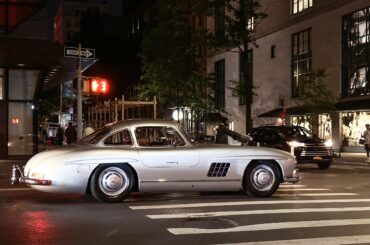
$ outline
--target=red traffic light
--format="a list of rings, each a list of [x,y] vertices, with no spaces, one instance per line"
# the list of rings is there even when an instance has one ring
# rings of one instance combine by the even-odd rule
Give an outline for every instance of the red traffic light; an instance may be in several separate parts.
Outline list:
[[[90,82],[90,92],[93,93],[107,93],[109,89],[109,85],[106,79],[96,78],[92,78]]]

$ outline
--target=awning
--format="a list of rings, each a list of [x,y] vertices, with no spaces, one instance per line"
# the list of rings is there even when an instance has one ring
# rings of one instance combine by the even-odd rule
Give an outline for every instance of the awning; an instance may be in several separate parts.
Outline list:
[[[363,98],[356,98],[346,99],[336,103],[336,107],[339,111],[354,110],[370,110],[370,97],[368,96],[367,96]]]
[[[216,112],[208,112],[210,113],[206,113],[201,119],[202,122],[206,122],[221,123],[226,123],[228,120],[228,118],[221,115],[220,113]]]
[[[307,110],[308,109],[302,106],[296,106],[294,107],[290,107],[285,109],[286,114],[289,115],[303,115],[311,112]],[[266,112],[259,115],[258,116],[259,118],[268,117],[280,117],[280,115],[284,112],[283,109],[284,108],[277,108]]]
[[[0,67],[30,69],[35,69],[40,70],[39,82],[47,81],[43,84],[43,89],[49,89],[57,86],[64,82],[74,79],[77,75],[76,71],[78,63],[78,59],[64,57],[64,47],[51,41],[21,38],[0,37]],[[83,71],[96,62],[96,60],[83,60],[81,65]]]

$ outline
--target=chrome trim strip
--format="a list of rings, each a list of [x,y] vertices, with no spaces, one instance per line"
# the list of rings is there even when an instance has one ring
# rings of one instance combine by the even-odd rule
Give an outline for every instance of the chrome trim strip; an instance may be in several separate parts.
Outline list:
[[[243,180],[239,179],[214,179],[214,177],[212,177],[212,180],[177,180],[173,181],[161,180],[153,180],[139,181],[142,183],[156,183],[160,182],[171,183],[183,183],[200,182],[206,182],[204,183],[211,182],[240,182]]]

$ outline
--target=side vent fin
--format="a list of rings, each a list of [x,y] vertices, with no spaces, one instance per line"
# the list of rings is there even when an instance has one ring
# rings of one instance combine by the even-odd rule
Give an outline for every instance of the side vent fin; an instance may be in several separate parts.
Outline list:
[[[219,162],[215,163],[211,163],[211,165],[207,175],[209,177],[225,177],[229,169],[230,165],[230,163],[224,163]]]

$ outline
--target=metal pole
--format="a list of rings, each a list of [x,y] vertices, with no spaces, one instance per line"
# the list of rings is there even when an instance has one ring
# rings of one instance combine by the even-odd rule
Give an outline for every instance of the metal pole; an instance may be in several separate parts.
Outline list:
[[[77,91],[77,140],[80,140],[82,137],[82,90],[81,86],[82,80],[81,59],[81,43],[79,43],[78,52],[79,62],[78,69],[77,74],[78,72]]]
[[[118,100],[116,96],[115,99],[115,122],[119,121],[118,120],[118,114],[117,116],[118,110]]]
[[[124,120],[125,119],[124,110],[124,95],[122,95],[122,111],[121,120]]]

